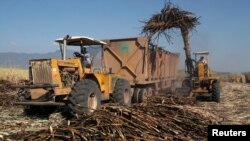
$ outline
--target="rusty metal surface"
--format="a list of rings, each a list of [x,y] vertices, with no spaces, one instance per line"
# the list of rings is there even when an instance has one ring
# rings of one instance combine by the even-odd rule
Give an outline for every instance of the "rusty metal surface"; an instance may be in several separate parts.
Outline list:
[[[71,89],[70,87],[65,87],[61,88],[57,87],[55,88],[54,89],[54,93],[56,96],[61,95],[66,95],[70,93]]]
[[[58,87],[58,84],[36,84],[34,85],[12,85],[9,87],[14,88],[47,88]]]
[[[33,84],[52,84],[52,73],[51,69],[50,60],[34,60],[32,61],[31,59],[30,63],[32,76],[33,82]]]
[[[30,92],[31,99],[41,99],[46,98],[48,93],[49,93],[49,91],[42,88],[37,88],[39,89],[31,89],[29,90]]]
[[[118,74],[129,80],[131,84],[146,84],[150,83],[161,82],[165,85],[169,85],[168,81],[176,78],[179,61],[179,54],[174,54],[160,48],[156,47],[149,46],[147,38],[141,37],[136,38],[130,38],[110,40],[104,40],[108,43],[104,50],[104,55],[107,69],[112,68],[112,73]]]
[[[14,102],[15,105],[27,105],[42,106],[64,106],[65,104],[66,103],[54,102],[36,102],[29,101],[25,102]]]

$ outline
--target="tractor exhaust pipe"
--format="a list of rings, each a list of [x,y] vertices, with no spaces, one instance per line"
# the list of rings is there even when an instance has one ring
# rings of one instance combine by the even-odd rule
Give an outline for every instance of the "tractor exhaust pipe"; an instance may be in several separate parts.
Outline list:
[[[67,39],[71,38],[70,37],[69,35],[66,35],[63,40],[63,60],[66,60],[66,55],[67,43]]]

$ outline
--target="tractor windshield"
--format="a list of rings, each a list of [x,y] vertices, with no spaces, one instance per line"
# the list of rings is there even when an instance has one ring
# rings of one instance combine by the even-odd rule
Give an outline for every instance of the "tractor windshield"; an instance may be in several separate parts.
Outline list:
[[[86,56],[84,60],[83,59],[85,66],[90,64],[91,68],[101,70],[102,66],[102,46],[100,45],[91,45],[89,46],[84,46],[82,47],[86,49],[86,51],[81,53],[85,53],[85,57]]]
[[[67,51],[67,46],[76,46],[76,48],[72,47],[74,53],[74,57],[80,57],[85,66],[91,66],[91,68],[96,69],[102,69],[102,58],[103,50],[102,52],[103,46],[104,45],[106,45],[106,43],[100,40],[95,39],[90,37],[84,36],[71,36],[67,35],[67,36],[55,40],[55,42],[59,43],[62,55],[63,60],[67,59],[66,55]],[[67,56],[71,56],[72,55],[67,55]]]
[[[209,62],[209,52],[207,51],[203,51],[205,52],[194,52],[195,57],[195,61],[198,63],[201,62],[205,64],[208,64]]]

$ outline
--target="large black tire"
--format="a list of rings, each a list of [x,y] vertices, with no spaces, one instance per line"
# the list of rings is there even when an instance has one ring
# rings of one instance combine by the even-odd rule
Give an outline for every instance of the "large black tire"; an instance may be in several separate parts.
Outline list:
[[[114,89],[113,97],[113,101],[116,103],[118,103],[122,105],[131,105],[131,99],[132,95],[131,97],[132,93],[131,95],[131,89],[130,85],[128,81],[124,79],[118,79],[116,82]]]
[[[171,84],[170,93],[173,94],[175,93],[176,89],[176,83],[173,79],[171,82]]]
[[[132,98],[132,103],[138,103],[139,99],[139,94],[141,90],[140,88],[135,88]]]
[[[87,114],[92,112],[97,109],[98,109],[101,104],[101,93],[99,88],[96,82],[92,80],[88,79],[82,79],[76,83],[72,89],[71,93],[69,95],[69,102],[68,106],[71,111],[75,114],[82,114],[86,113]]]
[[[219,81],[215,81],[217,82],[213,82],[212,85],[212,95],[211,98],[212,96],[212,101],[214,101],[218,103],[220,102],[220,92]]]
[[[142,103],[146,100],[148,96],[148,92],[146,88],[144,88],[140,91],[139,96],[138,103]]]
[[[147,90],[147,96],[150,97],[154,95],[153,89],[150,87],[148,87]]]

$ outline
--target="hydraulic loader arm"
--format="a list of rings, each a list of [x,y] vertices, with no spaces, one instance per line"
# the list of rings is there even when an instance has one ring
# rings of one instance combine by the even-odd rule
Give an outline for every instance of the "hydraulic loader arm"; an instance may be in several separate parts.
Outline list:
[[[194,68],[193,61],[194,61],[191,57],[191,55],[189,47],[188,48],[184,48],[185,52],[186,60],[185,59],[186,70],[190,76],[193,76],[194,72]]]

